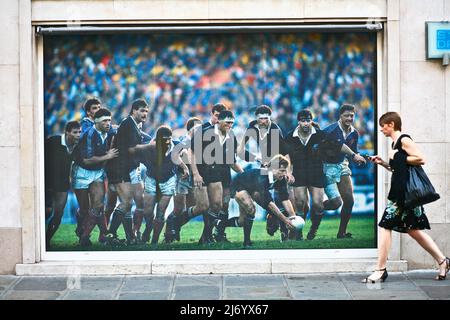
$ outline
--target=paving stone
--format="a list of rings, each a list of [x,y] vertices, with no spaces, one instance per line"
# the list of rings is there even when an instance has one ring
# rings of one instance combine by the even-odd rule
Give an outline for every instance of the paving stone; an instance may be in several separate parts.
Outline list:
[[[284,286],[283,276],[279,275],[238,275],[235,276],[227,275],[224,278],[224,286],[229,287],[259,286]]]
[[[430,298],[435,299],[450,299],[450,286],[420,286],[420,287]]]
[[[291,293],[294,299],[299,300],[352,300],[352,296],[346,292],[344,291],[330,291],[332,292],[326,291],[321,293],[317,292],[312,292],[308,291],[304,292],[298,291],[291,291]]]
[[[17,276],[3,275],[1,276],[0,277],[0,286],[6,287],[13,283],[15,281],[19,279],[20,277]]]
[[[108,290],[109,291],[103,290],[104,291],[96,290],[93,291],[89,290],[74,290],[67,293],[67,294],[64,298],[64,300],[111,300],[115,297],[115,292]]]
[[[338,274],[334,273],[333,274],[327,273],[322,273],[318,274],[293,274],[287,275],[285,276],[286,280],[291,281],[341,281],[341,280]]]
[[[123,277],[82,277],[80,282],[81,286],[76,289],[87,290],[109,290],[114,291],[118,289],[122,282]]]
[[[170,294],[169,292],[150,292],[152,293],[146,292],[124,292],[126,293],[121,293],[118,298],[120,300],[168,300],[170,297],[169,298]]]
[[[324,278],[315,278],[318,280],[312,280],[311,278],[301,279],[296,278],[294,279],[287,277],[288,286],[292,295],[294,299],[309,300],[347,300],[352,299],[346,288],[342,282],[337,280],[335,280],[339,278],[332,277],[323,279]]]
[[[209,285],[222,286],[222,276],[215,276],[211,275],[205,276],[187,276],[177,275],[175,279],[175,286],[196,286]]]
[[[3,300],[55,300],[61,296],[61,292],[45,291],[39,291],[35,290],[31,291],[23,290],[18,291],[12,290],[10,291],[5,293],[1,298]]]
[[[421,279],[434,279],[434,277],[438,274],[438,270],[436,268],[436,271],[427,270],[425,271],[410,271],[405,273],[405,276],[412,280]]]
[[[313,288],[313,289],[317,288],[336,289],[340,289],[345,290],[345,287],[341,281],[333,280],[305,280],[297,281],[299,280],[286,279],[287,283],[290,288]]]
[[[23,277],[18,283],[14,285],[13,290],[29,290],[50,291],[64,291],[67,287],[68,278],[64,277]]]
[[[435,276],[436,277],[438,273],[437,269],[436,271],[429,271],[423,272],[425,271],[417,272],[408,272],[406,275],[410,281],[411,281],[418,286],[450,286],[450,277],[449,275],[449,280],[439,281],[435,280]]]
[[[217,286],[175,286],[175,294],[174,299],[179,300],[220,300],[220,288]]]
[[[381,290],[376,291],[372,290],[370,291],[355,291],[351,292],[352,296],[354,300],[428,300],[429,298],[425,294],[418,290],[414,291],[399,291],[389,290],[391,291]]]
[[[286,287],[273,287],[255,286],[253,287],[247,286],[245,287],[233,287],[225,289],[225,294],[224,299],[238,299],[257,300],[261,299],[262,300],[266,299],[270,300],[287,299],[292,299]]]
[[[142,277],[136,277],[126,277],[124,283],[122,287],[121,292],[163,292],[171,290],[173,280],[173,276],[167,277],[169,276],[154,276],[150,277],[146,276]]]

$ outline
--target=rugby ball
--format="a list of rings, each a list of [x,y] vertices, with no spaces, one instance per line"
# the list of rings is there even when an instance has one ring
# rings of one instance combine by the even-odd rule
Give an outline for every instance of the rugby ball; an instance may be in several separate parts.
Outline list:
[[[297,230],[302,230],[305,224],[305,222],[303,218],[299,216],[293,216],[289,217],[290,222],[292,223]]]

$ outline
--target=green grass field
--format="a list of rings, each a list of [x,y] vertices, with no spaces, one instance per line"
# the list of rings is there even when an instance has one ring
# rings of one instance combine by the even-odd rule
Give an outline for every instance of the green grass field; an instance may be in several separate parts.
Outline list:
[[[337,239],[336,236],[339,224],[339,217],[328,216],[323,219],[319,230],[315,239],[311,241],[306,240],[300,241],[296,241],[292,240],[284,242],[280,242],[280,234],[278,230],[272,238],[266,233],[266,221],[255,221],[253,225],[252,234],[253,249],[313,249],[376,248],[375,238],[374,234],[375,228],[373,216],[354,216],[350,221],[347,231],[353,234],[353,239]],[[75,234],[75,225],[67,224],[61,225],[51,242],[52,248],[48,251],[139,251],[146,250],[150,251],[159,250],[221,250],[242,249],[243,233],[242,228],[226,228],[227,237],[232,243],[215,243],[211,245],[199,245],[198,240],[201,234],[203,226],[203,222],[191,222],[182,227],[181,233],[181,241],[168,244],[162,243],[163,239],[163,233],[160,237],[160,242],[156,248],[151,247],[150,244],[142,244],[130,246],[113,247],[102,245],[97,242],[98,234],[98,229],[96,228],[91,235],[92,247],[81,247],[78,243],[78,239]],[[305,238],[312,222],[308,220],[303,230],[304,238]],[[120,238],[125,238],[122,226],[118,233]],[[140,230],[143,231],[144,225]]]

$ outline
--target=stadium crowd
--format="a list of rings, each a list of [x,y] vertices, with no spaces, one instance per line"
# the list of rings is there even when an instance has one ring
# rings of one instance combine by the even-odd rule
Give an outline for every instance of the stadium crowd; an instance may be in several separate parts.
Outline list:
[[[316,33],[281,34],[267,33],[263,34],[225,34],[203,35],[184,34],[166,35],[123,35],[67,36],[49,37],[45,42],[45,136],[63,132],[66,121],[81,120],[84,115],[82,105],[88,95],[98,96],[113,113],[113,123],[117,124],[128,115],[130,102],[141,96],[151,103],[149,119],[144,125],[144,130],[152,135],[160,125],[165,124],[173,129],[175,136],[188,117],[195,116],[206,119],[211,105],[219,101],[229,106],[236,116],[235,133],[242,134],[249,122],[256,106],[263,104],[271,106],[274,111],[273,117],[285,133],[296,126],[295,114],[307,106],[313,113],[321,128],[338,119],[337,109],[344,101],[358,105],[355,124],[360,133],[361,149],[373,150],[374,115],[375,41],[374,35],[359,33],[350,34]]]

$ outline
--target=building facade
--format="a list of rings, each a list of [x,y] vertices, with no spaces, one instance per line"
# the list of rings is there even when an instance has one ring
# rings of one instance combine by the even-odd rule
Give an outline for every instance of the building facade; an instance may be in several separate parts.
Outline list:
[[[2,178],[0,184],[0,273],[37,274],[69,272],[76,266],[76,272],[96,273],[125,272],[149,272],[156,273],[179,272],[193,273],[216,272],[255,272],[349,271],[370,269],[376,256],[376,251],[319,251],[288,258],[286,252],[271,253],[251,252],[244,261],[237,253],[217,254],[207,258],[184,252],[154,255],[135,263],[132,252],[110,255],[92,253],[88,254],[45,256],[41,240],[44,228],[39,217],[43,210],[43,122],[42,109],[43,90],[42,39],[36,33],[37,26],[136,25],[248,25],[252,23],[270,24],[369,24],[380,23],[383,29],[378,32],[377,83],[377,116],[387,111],[399,111],[404,121],[404,132],[410,133],[426,155],[427,161],[425,168],[442,199],[426,207],[432,230],[428,232],[445,254],[450,251],[450,117],[447,107],[450,103],[450,70],[442,65],[442,60],[426,60],[425,21],[450,21],[450,0],[363,0],[258,0],[99,0],[95,1],[73,0],[56,1],[42,0],[5,0],[0,3],[1,46],[0,53],[0,95],[2,99],[0,127],[0,171]],[[407,236],[395,234],[390,260],[397,268],[422,268],[434,266],[433,259]],[[378,175],[379,197],[378,216],[380,219],[390,180],[389,174],[380,170]],[[387,157],[388,143],[384,137],[378,137],[378,153]],[[317,268],[324,259],[333,259],[333,267]]]

